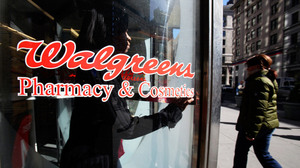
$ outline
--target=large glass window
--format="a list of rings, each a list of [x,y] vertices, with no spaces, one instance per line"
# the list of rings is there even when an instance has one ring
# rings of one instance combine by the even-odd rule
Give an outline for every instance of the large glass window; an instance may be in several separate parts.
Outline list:
[[[135,7],[138,13],[147,13],[147,27],[143,26],[137,18],[143,19],[144,16],[138,16],[134,15],[129,18],[129,34],[132,34],[133,40],[133,45],[129,55],[141,52],[142,47],[147,59],[156,58],[160,61],[169,60],[173,63],[178,62],[183,62],[186,64],[193,61],[193,48],[194,30],[193,19],[195,17],[191,11],[193,3],[180,0],[170,0],[166,1],[156,0],[150,0],[146,6],[149,12],[145,11],[145,7],[141,8],[132,4],[131,8]],[[189,107],[190,114],[185,116],[182,123],[172,130],[166,129],[162,129],[148,135],[132,140],[124,140],[124,147],[125,153],[120,160],[123,166],[129,168],[149,166],[149,167],[190,167],[191,155],[191,144],[193,136],[189,131],[182,134],[184,129],[193,130],[193,108]],[[145,75],[145,80],[151,83],[151,86],[164,87],[193,87],[193,80],[185,78],[178,78],[174,76]],[[156,102],[130,100],[129,103],[131,111],[136,111],[135,116],[141,116],[156,113],[162,109],[167,105],[164,98]],[[177,157],[183,157],[183,154],[188,154],[186,158],[179,163]],[[143,92],[149,92],[151,88],[145,85]],[[141,83],[139,80],[136,85]],[[174,149],[172,146],[178,146]],[[180,19],[184,17],[186,19]]]
[[[103,154],[95,149],[100,146],[108,149],[108,153],[117,150],[121,156],[112,155],[124,168],[157,167],[169,167],[188,168],[192,167],[192,161],[196,159],[196,164],[200,163],[200,147],[196,145],[201,140],[199,128],[200,108],[198,104],[193,103],[186,108],[182,118],[176,125],[168,125],[164,123],[163,128],[154,130],[157,125],[153,122],[146,129],[138,127],[142,135],[116,139],[111,131],[116,128],[111,122],[118,122],[119,118],[113,118],[119,113],[109,113],[105,110],[112,108],[117,109],[127,105],[127,116],[132,122],[128,125],[124,125],[115,132],[128,130],[132,125],[142,123],[149,115],[153,116],[169,105],[179,91],[183,94],[193,89],[193,94],[200,93],[200,84],[195,87],[195,79],[172,74],[162,75],[158,73],[135,72],[132,68],[125,68],[120,71],[118,80],[126,80],[131,87],[131,93],[135,96],[123,98],[112,106],[107,105],[102,109],[103,98],[112,99],[114,85],[108,82],[104,85],[91,88],[90,83],[96,84],[103,79],[99,70],[94,67],[110,64],[111,66],[121,63],[121,59],[110,60],[115,55],[132,60],[140,61],[139,65],[132,63],[137,69],[147,65],[150,72],[158,66],[152,66],[157,62],[162,63],[160,68],[166,70],[168,65],[177,65],[176,71],[183,70],[187,67],[197,76],[207,73],[198,67],[203,56],[195,54],[203,40],[197,39],[200,25],[197,13],[200,9],[196,0],[124,0],[92,1],[78,0],[70,1],[64,0],[42,1],[37,0],[29,1],[18,1],[0,0],[1,4],[0,47],[1,58],[0,101],[1,105],[0,114],[0,152],[7,156],[0,156],[0,167],[47,167],[51,168],[60,167],[63,149],[68,148],[70,137],[77,133],[79,139],[87,143],[69,152],[75,155],[89,150]],[[57,67],[38,66],[33,68],[29,66],[27,58],[31,53],[33,62],[40,64],[44,61]],[[111,149],[101,144],[94,145],[92,149],[83,147],[100,140],[105,143],[115,139],[120,146],[115,147],[114,142],[108,143]],[[86,79],[90,79],[81,97],[74,94]],[[55,66],[62,60],[79,65],[75,68],[70,68],[67,63],[60,66]],[[89,69],[84,69],[84,65],[89,66],[97,60],[102,62]],[[113,44],[115,50],[106,50],[102,53],[100,49]],[[102,70],[108,74],[116,71],[117,67]],[[76,110],[85,115],[73,117]],[[116,52],[103,61],[109,51]],[[152,96],[163,92],[170,96]],[[89,106],[75,106],[78,102]],[[91,163],[99,160],[99,158],[91,158]],[[31,45],[27,47],[24,43],[29,41]],[[91,104],[86,102],[97,99]],[[240,55],[240,51],[236,50],[236,55]],[[29,47],[36,47],[34,52]],[[92,95],[91,91],[100,96]],[[227,36],[225,30],[222,36]],[[86,127],[92,124],[96,127]],[[151,131],[145,130],[151,126]],[[104,116],[110,119],[100,118]],[[120,47],[123,52],[119,52]]]

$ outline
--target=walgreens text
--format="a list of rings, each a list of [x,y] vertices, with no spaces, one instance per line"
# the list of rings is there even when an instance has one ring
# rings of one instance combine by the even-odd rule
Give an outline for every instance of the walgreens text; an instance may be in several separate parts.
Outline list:
[[[72,41],[68,41],[63,44],[59,41],[52,42],[44,48],[38,60],[36,58],[36,54],[39,49],[44,43],[44,41],[23,40],[18,43],[17,48],[18,51],[22,49],[28,51],[25,57],[25,62],[28,67],[33,69],[42,67],[48,69],[54,69],[66,65],[67,68],[72,69],[80,68],[83,70],[89,70],[94,69],[98,71],[107,70],[107,71],[103,76],[103,81],[109,81],[114,79],[124,71],[129,70],[136,74],[142,74],[140,73],[151,75],[155,74],[160,75],[168,75],[193,79],[194,75],[191,71],[191,66],[190,62],[185,68],[183,63],[175,62],[173,65],[168,59],[160,62],[155,57],[147,60],[142,56],[136,54],[131,57],[123,53],[112,56],[115,50],[113,46],[109,45],[103,48],[96,53],[88,50],[84,50],[76,52],[76,44]],[[58,96],[97,97],[101,97],[104,102],[108,100],[115,85],[97,84],[93,86],[89,84],[79,85],[81,84],[63,83],[56,83],[58,84],[48,83],[44,84],[39,82],[37,77],[30,78],[26,77],[18,77],[20,88],[18,96],[28,96],[29,89],[32,89],[30,96]],[[154,98],[185,97],[194,97],[194,88],[188,88],[184,85],[175,88],[171,87],[159,87],[153,86],[151,87],[149,82],[144,81],[139,84],[138,91],[139,95],[143,98],[146,98],[150,96]],[[121,88],[118,92],[119,97],[134,97],[133,86],[130,86],[130,82],[126,80],[121,83]],[[56,58],[63,46],[65,47],[64,55],[60,59]],[[141,89],[147,87],[149,88],[149,93],[144,93]]]

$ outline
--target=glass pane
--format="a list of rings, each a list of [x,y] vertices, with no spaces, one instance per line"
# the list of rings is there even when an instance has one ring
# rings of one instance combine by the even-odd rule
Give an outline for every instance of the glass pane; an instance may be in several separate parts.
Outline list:
[[[192,73],[196,72],[194,67],[195,55],[195,0],[114,0],[102,2],[98,1],[82,0],[69,1],[63,0],[44,1],[38,0],[18,1],[0,0],[1,4],[0,47],[1,58],[0,65],[0,101],[1,105],[0,114],[0,153],[6,154],[0,158],[0,167],[60,167],[63,150],[75,144],[78,148],[72,150],[71,154],[85,155],[86,150],[91,150],[103,154],[95,149],[105,148],[114,158],[108,158],[107,162],[119,161],[124,168],[157,167],[170,167],[187,168],[191,167],[194,118],[194,105],[187,106],[180,121],[169,129],[167,125],[160,129],[141,129],[134,133],[141,135],[116,139],[111,131],[115,125],[107,122],[111,120],[102,117],[114,118],[115,113],[109,113],[98,107],[101,97],[114,98],[99,87],[92,91],[97,94],[104,93],[95,102],[95,95],[90,97],[88,89],[79,91],[78,87],[83,85],[84,80],[92,76],[96,85],[100,78],[97,74],[101,71],[94,70],[86,71],[68,67],[67,63],[53,68],[37,66],[31,68],[26,59],[30,52],[30,47],[38,47],[32,58],[38,64],[48,59],[48,65],[53,65],[64,59],[69,51],[73,57],[80,51],[94,54],[83,63],[87,65],[96,60],[99,49],[109,45],[115,46],[115,53],[132,58],[137,54],[145,59],[140,65],[150,60],[156,60],[161,63],[167,60],[173,65],[177,65],[177,71],[188,69]],[[173,74],[158,75],[157,73],[134,73],[131,67],[120,73],[120,77],[133,87],[134,96],[126,99],[131,121],[135,124],[143,121],[145,116],[157,114],[167,107],[176,96],[193,97],[194,79]],[[121,41],[113,41],[118,38],[122,38],[124,34],[118,32],[126,29],[126,38],[130,39],[130,49],[126,48],[119,52]],[[107,24],[105,28],[95,24],[90,24],[93,19]],[[124,152],[121,158],[116,158],[115,149],[121,150],[123,146]],[[21,40],[30,40],[31,45],[27,48],[22,46]],[[76,63],[87,57],[81,55],[72,61]],[[122,139],[122,146],[116,147],[113,142]],[[89,158],[86,162],[92,164],[100,158]],[[92,147],[88,146],[97,141],[106,142]],[[73,40],[77,50],[71,51]],[[91,35],[89,30],[96,27],[96,31]],[[57,46],[61,45],[58,51],[50,46]],[[76,110],[85,115],[74,115]],[[102,37],[101,31],[106,31],[106,36]],[[86,36],[94,36],[90,42]],[[74,134],[77,140],[70,140]],[[86,16],[90,16],[90,20],[85,20]],[[105,39],[96,41],[98,37]],[[99,159],[105,160],[107,155]],[[118,60],[111,63],[117,64]],[[56,55],[51,59],[51,55]]]
[[[193,61],[193,55],[194,48],[193,44],[194,38],[193,11],[191,11],[193,5],[193,1],[188,2],[179,0],[168,0],[164,1],[158,0],[149,0],[141,9],[137,4],[137,0],[125,1],[140,14],[144,10],[145,25],[150,25],[146,27],[142,25],[139,20],[140,16],[133,15],[129,17],[129,33],[132,38],[131,48],[129,52],[131,56],[136,53],[145,53],[146,59],[156,58],[160,61],[169,60],[173,63],[177,62],[187,64]],[[137,167],[191,167],[191,148],[193,124],[193,107],[189,106],[184,114],[183,120],[173,129],[161,129],[155,132],[133,140],[123,140],[125,153],[120,160],[123,167],[128,167],[132,168]],[[143,92],[148,93],[153,85],[155,87],[189,88],[193,88],[193,80],[186,78],[171,76],[145,75],[144,79],[152,84],[150,87],[144,85]],[[139,116],[155,113],[166,107],[168,99],[158,97],[157,102],[129,100],[130,107],[136,107],[131,109],[132,114]],[[137,87],[141,82],[139,81],[129,81]],[[134,74],[135,77],[141,74]]]

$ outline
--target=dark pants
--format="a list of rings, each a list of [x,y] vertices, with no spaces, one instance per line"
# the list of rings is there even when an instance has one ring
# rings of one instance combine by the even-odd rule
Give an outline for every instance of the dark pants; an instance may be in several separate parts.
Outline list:
[[[239,131],[236,143],[235,153],[234,160],[234,168],[246,168],[247,162],[248,153],[251,146],[253,145],[254,151],[256,156],[261,164],[264,168],[281,168],[281,165],[270,155],[269,151],[269,147],[272,134],[274,130],[275,129],[272,129],[262,128],[257,136],[254,141],[251,141],[247,140],[244,131]]]

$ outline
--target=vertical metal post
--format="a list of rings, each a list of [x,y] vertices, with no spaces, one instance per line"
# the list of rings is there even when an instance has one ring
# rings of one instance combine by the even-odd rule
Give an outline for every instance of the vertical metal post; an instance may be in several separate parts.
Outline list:
[[[195,90],[200,91],[199,96],[199,100],[196,101],[195,110],[195,118],[194,141],[193,145],[197,148],[193,150],[193,156],[192,167],[203,168],[216,168],[217,165],[219,130],[221,96],[221,82],[222,60],[222,21],[223,9],[221,1],[212,0],[214,1],[196,1],[195,7],[197,8],[196,33],[197,40],[196,41],[195,61],[197,70],[195,74],[200,74],[195,77]]]

